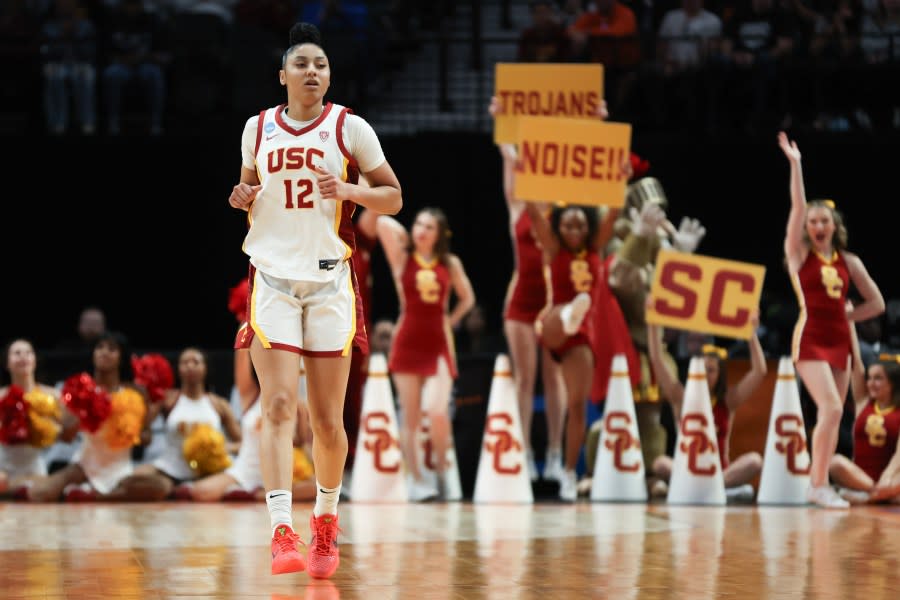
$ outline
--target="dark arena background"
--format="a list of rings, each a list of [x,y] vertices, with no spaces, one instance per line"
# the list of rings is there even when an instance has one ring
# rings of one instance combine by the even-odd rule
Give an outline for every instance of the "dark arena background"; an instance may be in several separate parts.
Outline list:
[[[899,238],[897,181],[900,162],[900,2],[893,0],[628,0],[575,1],[257,0],[5,0],[0,7],[0,135],[4,144],[1,341],[28,339],[37,353],[37,380],[53,386],[82,368],[83,356],[67,350],[84,307],[102,308],[108,329],[124,332],[136,353],[162,353],[175,365],[180,350],[195,345],[209,353],[211,391],[232,398],[236,318],[228,309],[229,290],[247,276],[246,215],[227,202],[241,171],[240,139],[246,119],[287,99],[277,77],[291,24],[302,19],[320,24],[333,75],[326,99],[348,106],[372,125],[402,186],[404,205],[396,220],[409,228],[419,208],[437,206],[448,214],[452,249],[466,266],[484,322],[466,321],[454,334],[461,370],[451,406],[462,493],[461,501],[387,504],[341,501],[341,567],[331,580],[317,582],[304,573],[271,577],[264,503],[26,503],[8,495],[0,503],[0,598],[601,598],[794,598],[896,597],[900,592],[900,513],[894,504],[872,504],[834,512],[810,506],[676,505],[656,496],[647,503],[593,503],[583,492],[573,507],[558,501],[556,481],[533,482],[534,502],[496,506],[472,501],[495,358],[509,352],[502,329],[503,302],[515,264],[492,119],[488,113],[497,62],[603,62],[610,120],[632,124],[632,151],[645,160],[667,194],[669,221],[698,218],[706,230],[696,254],[764,265],[760,337],[768,366],[765,382],[735,416],[730,455],[765,450],[778,361],[788,353],[799,306],[784,265],[783,239],[790,205],[789,166],[775,139],[781,129],[799,144],[808,199],[832,198],[849,229],[849,249],[860,256],[886,300],[886,312],[868,323],[865,342],[872,352],[900,352],[900,282],[892,244]],[[69,119],[62,127],[49,92],[49,65],[67,58],[90,66],[95,119],[83,120],[71,89],[64,94]],[[144,45],[149,51],[137,59],[159,65],[162,78],[155,92],[135,78],[122,86],[117,128],[111,115],[108,70],[117,55]],[[373,321],[398,318],[397,293],[382,250],[372,256]],[[668,12],[701,8],[720,23],[716,34],[663,33]],[[72,10],[94,33],[75,45],[52,33]],[[547,443],[541,384],[537,385],[532,441],[540,467]],[[837,453],[853,459],[853,401],[847,397]],[[731,353],[729,382],[748,370],[746,345],[717,338]],[[695,44],[697,60],[683,65],[665,50],[670,43]],[[810,442],[817,411],[801,386],[800,397]],[[309,503],[295,500],[294,522],[304,541]],[[667,403],[661,416],[672,455],[677,428]],[[589,404],[587,427],[602,415],[602,405]],[[151,117],[154,92],[159,94],[160,120]],[[741,52],[756,57],[747,65],[734,57]],[[581,456],[578,477],[591,476]],[[689,357],[677,356],[683,377]]]

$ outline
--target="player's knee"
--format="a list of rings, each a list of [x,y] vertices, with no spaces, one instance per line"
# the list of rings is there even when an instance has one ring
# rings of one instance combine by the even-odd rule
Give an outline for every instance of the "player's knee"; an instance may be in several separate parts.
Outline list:
[[[838,426],[842,417],[843,412],[842,409],[838,403],[825,403],[824,405],[819,407],[817,413],[817,421],[821,423],[824,426]]]
[[[332,446],[340,439],[342,435],[345,435],[342,418],[338,418],[334,419],[325,417],[317,420],[312,426],[314,439],[328,447]]]
[[[654,474],[660,477],[668,477],[670,473],[670,463],[666,456],[660,456],[653,460],[652,466],[652,470]]]
[[[757,452],[750,452],[747,456],[747,460],[748,470],[754,474],[757,474],[761,472],[763,463],[763,459],[761,455]]]
[[[268,404],[268,410],[265,411],[266,418],[270,421],[277,424],[292,420],[296,414],[296,399],[290,394],[286,392],[277,392],[270,397]]]

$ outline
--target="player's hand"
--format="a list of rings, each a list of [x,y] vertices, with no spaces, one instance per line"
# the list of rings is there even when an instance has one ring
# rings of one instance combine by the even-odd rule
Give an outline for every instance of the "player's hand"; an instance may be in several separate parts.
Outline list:
[[[778,143],[787,158],[793,163],[799,163],[801,159],[801,154],[795,141],[790,141],[784,131],[778,133]]]
[[[323,199],[343,200],[348,198],[348,184],[325,169],[321,166],[317,164],[316,169],[317,184],[320,194]]]
[[[262,186],[261,184],[255,185],[251,185],[243,182],[234,186],[231,194],[229,197],[229,203],[232,207],[248,211],[250,206],[255,199]]]
[[[498,97],[496,96],[492,96],[488,109],[490,115],[495,118],[499,115],[503,115],[503,107]]]
[[[678,230],[674,233],[672,242],[674,247],[681,252],[689,253],[693,253],[706,233],[705,229],[697,219],[691,219],[687,217],[683,217]]]
[[[602,99],[600,103],[595,110],[595,116],[601,120],[606,121],[609,117],[608,107],[606,99]]]
[[[635,207],[630,208],[629,215],[632,222],[632,229],[635,234],[644,237],[648,237],[656,236],[658,229],[666,217],[665,213],[661,207],[657,203],[646,202],[639,213]]]

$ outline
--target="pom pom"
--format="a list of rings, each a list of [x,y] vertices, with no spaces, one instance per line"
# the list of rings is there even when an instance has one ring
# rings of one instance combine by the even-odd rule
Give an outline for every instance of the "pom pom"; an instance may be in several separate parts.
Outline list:
[[[147,389],[151,401],[158,402],[163,400],[166,391],[174,386],[174,376],[172,367],[168,360],[160,354],[150,353],[142,356],[132,355],[131,362],[134,373],[134,381]]]
[[[200,476],[214,474],[223,471],[231,465],[231,459],[227,452],[224,435],[209,424],[201,423],[192,426],[183,444],[183,455],[189,466]]]
[[[29,434],[29,443],[33,446],[39,448],[45,448],[54,443],[61,429],[59,422],[61,415],[60,407],[55,397],[36,388],[24,395],[24,399],[28,406]]]
[[[632,152],[630,155],[630,160],[633,172],[632,179],[633,181],[647,174],[650,168],[650,164],[648,160],[644,159]]]
[[[293,482],[297,482],[304,481],[313,476],[314,470],[313,466],[304,449],[300,447],[294,447],[293,452]]]
[[[64,404],[79,420],[80,428],[94,434],[100,427],[111,412],[111,401],[109,395],[103,389],[99,387],[87,372],[69,377],[64,383],[62,393],[62,400]]]
[[[249,278],[245,278],[229,291],[228,308],[231,313],[235,315],[236,319],[240,322],[246,321],[249,290]]]
[[[29,429],[28,408],[24,398],[24,390],[16,385],[10,385],[7,394],[0,401],[0,442],[9,445],[28,443],[29,439]]]
[[[111,394],[111,410],[109,415],[102,426],[102,436],[109,446],[114,449],[121,449],[130,447],[140,443],[140,437],[146,414],[146,407],[143,397],[138,391],[127,387]]]

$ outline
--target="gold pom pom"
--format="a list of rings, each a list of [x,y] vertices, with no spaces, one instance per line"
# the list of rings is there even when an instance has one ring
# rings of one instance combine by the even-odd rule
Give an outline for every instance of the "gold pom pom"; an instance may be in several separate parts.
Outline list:
[[[223,433],[208,424],[203,423],[192,426],[183,444],[183,456],[191,468],[200,476],[218,473],[229,467],[232,461],[226,450],[226,442]]]
[[[140,393],[131,388],[125,388],[110,394],[111,404],[111,412],[101,427],[103,437],[112,449],[121,449],[130,447],[140,443],[140,437],[146,412],[146,406]]]
[[[24,399],[28,405],[29,433],[29,444],[38,448],[45,448],[54,443],[61,429],[59,422],[61,412],[59,404],[54,396],[36,388],[24,395]]]
[[[297,482],[304,481],[313,476],[314,470],[313,465],[303,448],[298,447],[294,447],[293,452],[293,482]]]

